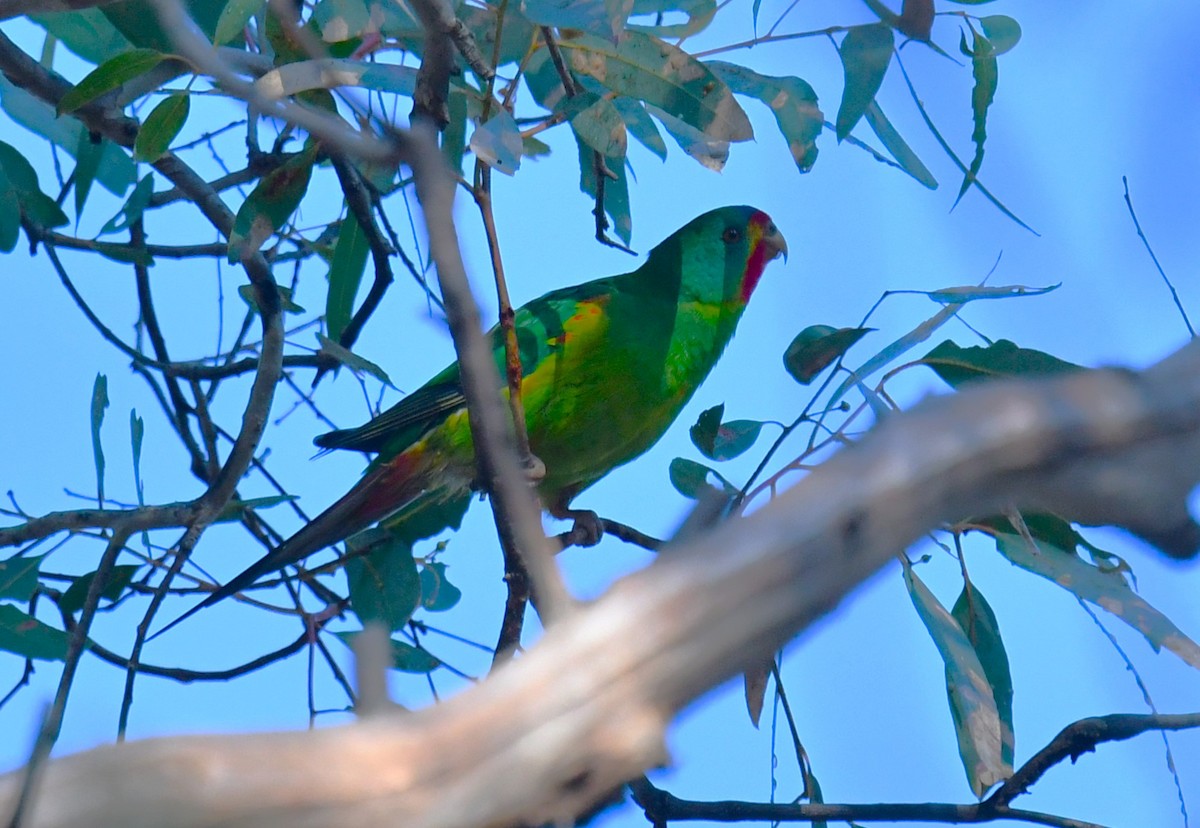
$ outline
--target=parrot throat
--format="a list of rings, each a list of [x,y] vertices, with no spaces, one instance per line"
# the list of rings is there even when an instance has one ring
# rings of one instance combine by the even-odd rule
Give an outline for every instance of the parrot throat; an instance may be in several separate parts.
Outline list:
[[[740,300],[744,304],[748,302],[762,275],[768,260],[769,246],[756,242],[748,258],[741,286]]]

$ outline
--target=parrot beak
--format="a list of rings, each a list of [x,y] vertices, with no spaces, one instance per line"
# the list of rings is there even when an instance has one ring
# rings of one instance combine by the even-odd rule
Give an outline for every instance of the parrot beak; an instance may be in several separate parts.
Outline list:
[[[763,235],[761,239],[761,243],[767,246],[771,252],[770,259],[774,259],[782,256],[786,263],[788,255],[788,249],[786,241],[774,223],[770,222],[764,230]]]

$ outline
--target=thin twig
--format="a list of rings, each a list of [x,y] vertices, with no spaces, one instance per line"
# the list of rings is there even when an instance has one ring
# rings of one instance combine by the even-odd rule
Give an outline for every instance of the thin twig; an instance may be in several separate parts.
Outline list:
[[[1185,324],[1191,337],[1196,338],[1196,332],[1191,323],[1187,313],[1173,284],[1165,272],[1153,250],[1144,232],[1136,215],[1129,191],[1127,177],[1122,175],[1122,181],[1124,188],[1124,199],[1138,235],[1141,239],[1160,276],[1170,291],[1173,301]]]

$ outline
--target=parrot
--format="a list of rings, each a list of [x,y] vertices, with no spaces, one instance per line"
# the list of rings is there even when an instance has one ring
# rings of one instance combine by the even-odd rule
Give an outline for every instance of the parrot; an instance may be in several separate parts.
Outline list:
[[[727,206],[699,215],[652,249],[641,266],[630,272],[551,291],[516,310],[514,322],[521,366],[521,392],[530,449],[545,470],[535,487],[544,510],[558,519],[580,515],[569,507],[579,493],[617,467],[643,454],[661,438],[714,366],[730,340],[767,263],[788,253],[784,238],[768,214],[749,206]],[[313,440],[322,450],[347,449],[377,454],[360,479],[347,493],[309,523],[159,632],[253,584],[256,580],[379,523],[413,541],[459,525],[476,484],[476,465],[457,362],[390,408],[359,427],[333,431]],[[489,334],[501,377],[505,371],[504,333],[498,325]]]

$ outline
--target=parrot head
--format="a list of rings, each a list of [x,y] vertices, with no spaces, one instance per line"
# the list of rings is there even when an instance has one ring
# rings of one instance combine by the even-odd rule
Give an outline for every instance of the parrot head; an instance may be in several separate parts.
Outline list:
[[[660,273],[676,273],[680,275],[679,296],[685,300],[689,298],[705,303],[745,305],[756,287],[767,263],[781,255],[786,258],[788,250],[785,240],[773,221],[765,212],[749,206],[729,206],[710,211],[695,218],[654,249],[647,264]]]

